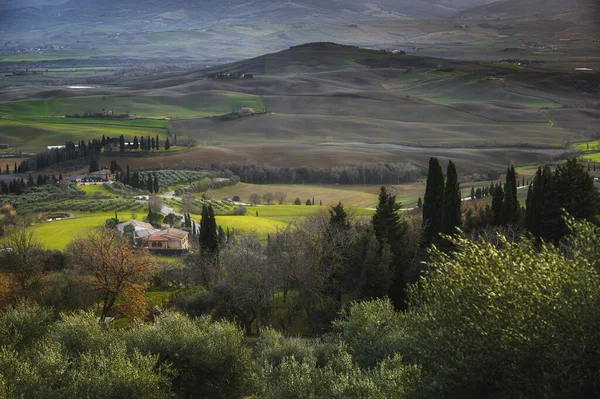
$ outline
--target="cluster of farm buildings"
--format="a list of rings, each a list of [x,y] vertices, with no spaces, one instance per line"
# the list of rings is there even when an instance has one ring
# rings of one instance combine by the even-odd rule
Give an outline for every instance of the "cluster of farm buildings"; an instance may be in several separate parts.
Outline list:
[[[134,242],[138,246],[154,250],[189,250],[188,232],[174,228],[167,228],[157,229],[148,223],[133,220],[116,225],[116,229],[122,234],[132,234]],[[126,227],[131,226],[130,229]]]

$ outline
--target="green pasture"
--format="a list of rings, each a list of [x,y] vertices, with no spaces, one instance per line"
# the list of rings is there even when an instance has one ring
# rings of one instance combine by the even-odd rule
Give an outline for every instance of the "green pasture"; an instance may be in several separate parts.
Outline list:
[[[329,206],[308,206],[303,204],[301,205],[276,205],[250,206],[246,207],[247,211],[247,215],[256,217],[256,212],[258,212],[259,218],[263,218],[283,222],[288,222],[299,218],[304,217],[320,212],[326,213],[330,208]],[[368,216],[372,215],[373,211],[362,208],[348,207],[346,205],[345,209],[350,215],[359,216]],[[318,202],[316,198],[314,202]]]
[[[32,227],[40,241],[46,248],[51,249],[63,250],[70,242],[79,237],[83,237],[95,229],[104,225],[107,219],[114,217],[114,212],[105,212],[97,213],[78,213],[76,218],[50,222],[43,222],[36,224]],[[123,212],[118,214],[120,221],[126,221],[130,219],[128,212]]]
[[[177,117],[188,118],[201,117],[225,114],[244,107],[251,107],[260,111],[264,106],[261,99],[256,96],[238,93],[218,92],[206,92],[201,95],[196,94],[184,95],[146,96],[127,96],[123,95],[59,98],[40,100],[19,101],[0,104],[0,115],[23,116],[60,116],[78,114],[82,114],[89,111],[100,112],[104,109],[109,109],[118,114],[125,113],[139,117],[164,118],[173,118]]]
[[[600,162],[600,152],[594,152],[596,153],[591,153],[580,156],[583,161],[592,162]]]
[[[0,58],[0,62],[32,62],[49,61],[72,60],[81,60],[90,59],[91,56],[87,55],[71,56],[68,55],[54,56],[42,53],[17,53],[19,54],[9,55]]]
[[[277,229],[284,229],[287,224],[281,221],[260,217],[247,213],[245,216],[217,216],[215,217],[217,225],[222,227],[225,230],[229,229],[235,231],[236,233],[251,234],[255,233],[262,238],[266,237],[270,233],[277,231]],[[193,215],[192,217],[198,224],[201,220],[201,217]]]
[[[108,137],[118,137],[123,134],[130,141],[135,136],[154,136],[158,135],[163,139],[167,139],[166,121],[156,120],[125,120],[121,121],[67,118],[11,118],[1,117],[0,122],[0,142],[10,143],[11,146],[32,151],[43,150],[50,145],[62,145],[67,141],[73,141],[99,139],[104,135]]]
[[[591,142],[586,142],[578,143],[573,146],[574,149],[578,151],[600,151],[600,141],[589,141]]]
[[[117,197],[114,193],[105,188],[103,184],[97,184],[95,185],[81,185],[77,186],[78,189],[86,193],[86,197],[94,197],[98,196],[107,197]]]

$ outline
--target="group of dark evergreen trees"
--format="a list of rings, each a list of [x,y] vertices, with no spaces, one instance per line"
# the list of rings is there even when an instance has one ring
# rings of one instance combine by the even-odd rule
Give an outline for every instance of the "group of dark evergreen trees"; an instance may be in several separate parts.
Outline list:
[[[437,158],[431,157],[429,164],[429,171],[426,184],[426,190],[422,207],[423,211],[422,233],[421,242],[423,247],[426,247],[436,239],[440,233],[446,234],[450,234],[454,233],[456,228],[462,226],[461,200],[461,194],[458,179],[458,174],[454,163],[450,160],[447,169],[447,177],[445,182],[442,168]]]
[[[139,140],[137,135],[133,137],[133,142],[128,144],[125,143],[125,139],[123,135],[121,135],[118,140],[119,144],[119,148],[122,153],[125,149],[132,150],[136,150],[140,149],[144,151],[159,150],[160,148],[160,140],[158,135],[155,137],[145,136],[147,137],[141,136]],[[164,143],[164,147],[167,152],[170,148],[170,143],[168,137]],[[110,138],[106,139],[103,135],[103,142],[110,141]]]
[[[121,153],[126,149],[125,140],[123,135],[117,138],[108,137],[103,135],[101,140],[95,139],[86,141],[81,139],[79,142],[67,141],[63,148],[53,148],[37,154],[31,158],[22,161],[20,165],[15,164],[13,173],[25,173],[29,171],[47,168],[57,164],[77,160],[82,160],[88,163],[98,160],[103,148],[110,144],[119,146]],[[159,150],[160,146],[159,136],[156,137],[142,136],[140,141],[136,135],[132,144],[129,144],[128,148],[137,150],[139,148],[146,151],[155,150]],[[164,150],[169,150],[171,145],[168,138],[164,142]],[[10,170],[7,164],[5,171],[0,171],[9,174]]]
[[[415,181],[424,174],[414,164],[406,163],[365,163],[353,166],[329,168],[312,168],[303,166],[295,167],[248,164],[233,163],[215,163],[211,166],[213,170],[222,171],[230,171],[235,175],[239,176],[241,182],[256,184],[300,184],[304,183],[333,184],[397,184]]]
[[[526,207],[522,207],[517,198],[518,185],[516,172],[513,165],[507,169],[505,184],[492,184],[486,189],[471,190],[471,199],[479,199],[488,195],[492,196],[491,204],[480,209],[477,214],[473,214],[473,210],[468,210],[465,214],[465,224],[464,229],[469,230],[490,226],[513,226],[524,227],[534,236],[553,242],[558,242],[568,233],[563,217],[565,212],[576,218],[591,221],[600,211],[600,195],[594,185],[593,180],[582,164],[575,159],[570,159],[563,165],[558,165],[554,172],[547,166],[539,168],[533,180],[528,186]],[[461,198],[456,169],[453,163],[449,161],[446,182],[437,158],[431,158],[424,201],[422,205],[423,218],[421,246],[426,247],[437,239],[440,234],[453,234],[457,227],[463,227],[463,216],[461,212]],[[524,188],[525,178],[521,177],[520,182]]]
[[[90,162],[99,158],[103,145],[100,140],[95,139],[90,141],[81,140],[76,143],[68,140],[63,148],[54,148],[37,154],[33,157],[23,161],[18,168],[17,173],[25,173],[29,171],[42,169],[50,167],[54,165],[71,161],[80,160]]]
[[[593,180],[582,164],[575,159],[570,159],[563,165],[558,165],[553,173],[548,166],[538,168],[532,183],[529,187],[526,203],[527,208],[524,218],[524,226],[535,236],[551,242],[558,242],[569,232],[563,217],[565,212],[577,219],[592,221],[600,212],[600,194],[594,186]]]
[[[128,165],[125,174],[119,171],[120,167],[119,168],[115,161],[114,165],[111,164],[111,170],[115,169],[116,176],[116,180],[126,185],[142,190],[146,190],[152,193],[158,193],[160,189],[160,185],[159,180],[157,175],[153,174],[146,174],[146,177],[135,170],[132,174]]]
[[[1,179],[0,184],[0,194],[10,194],[21,195],[29,188],[36,186],[38,187],[50,184],[55,184],[59,181],[64,180],[61,173],[58,177],[55,175],[38,175],[36,180],[30,173],[26,182],[23,178],[15,179],[7,183]]]

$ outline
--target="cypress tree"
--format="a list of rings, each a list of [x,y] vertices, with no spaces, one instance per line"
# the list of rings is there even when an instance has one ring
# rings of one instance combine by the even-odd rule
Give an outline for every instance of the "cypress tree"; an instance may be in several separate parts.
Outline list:
[[[549,167],[547,166],[543,169],[539,167],[533,180],[533,182],[528,190],[525,224],[529,231],[535,236],[540,236],[542,221],[542,215],[547,188],[552,176]]]
[[[159,191],[159,186],[158,177],[156,175],[154,176],[153,187],[154,193],[158,193]]]
[[[329,223],[331,227],[335,230],[342,230],[346,231],[350,229],[350,224],[348,220],[348,215],[344,208],[342,203],[340,201],[337,206],[332,207],[329,211]]]
[[[159,137],[160,136],[156,135],[155,145],[155,149],[158,150],[160,149]]]
[[[422,246],[427,246],[436,238],[441,226],[444,197],[444,178],[442,169],[437,158],[431,157],[429,163],[429,167],[423,206]]]
[[[384,186],[382,185],[379,196],[379,202],[372,220],[372,224],[374,228],[375,236],[379,245],[379,251],[378,255],[381,256],[385,248],[390,248],[392,256],[391,267],[392,283],[390,287],[389,296],[396,308],[401,309],[406,308],[406,284],[405,275],[406,251],[404,242],[408,228],[407,224],[401,220],[400,212],[401,206],[396,200],[396,196],[389,194]]]
[[[166,151],[168,151],[170,148],[170,144],[168,136],[167,138],[164,145]]]
[[[519,203],[517,199],[517,191],[516,174],[513,166],[507,169],[506,180],[504,188],[504,198],[502,212],[502,224],[514,224],[518,222]]]
[[[202,219],[200,229],[199,239],[201,251],[204,255],[218,257],[219,243],[217,227],[213,209],[211,205],[207,206],[203,204],[202,215]]]
[[[137,136],[134,136],[133,143],[133,148],[134,150],[138,150],[139,149],[139,145],[138,138]]]
[[[492,210],[494,218],[494,225],[501,225],[503,221],[502,211],[503,212],[504,193],[502,188],[499,184],[496,188],[495,186],[492,202]]]
[[[422,209],[423,205],[423,203],[421,197],[418,197],[417,207],[418,209]]]
[[[460,227],[462,223],[461,216],[461,194],[458,181],[458,176],[455,164],[450,160],[447,169],[447,178],[444,191],[444,196],[442,218],[442,222],[440,228],[441,233],[450,234],[455,233],[455,228]]]
[[[473,200],[475,199],[475,190],[474,185],[471,189],[470,199]]]

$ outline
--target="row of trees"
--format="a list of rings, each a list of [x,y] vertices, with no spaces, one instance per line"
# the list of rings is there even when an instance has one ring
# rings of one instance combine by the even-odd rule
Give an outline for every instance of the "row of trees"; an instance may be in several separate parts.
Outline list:
[[[307,183],[330,184],[397,184],[416,181],[424,172],[411,163],[365,163],[354,166],[326,168],[292,167],[279,167],[264,165],[229,163],[213,163],[211,169],[221,171],[229,171],[240,177],[240,181],[247,183],[260,184],[294,184]]]
[[[63,148],[54,148],[37,154],[33,157],[26,160],[22,161],[16,173],[25,173],[32,170],[37,170],[47,168],[59,164],[76,161],[80,161],[84,163],[88,163],[99,158],[101,151],[104,146],[100,140],[95,139],[88,141],[80,140],[79,142],[67,141]]]
[[[126,144],[125,139],[122,134],[119,138],[119,151],[124,153],[125,149],[138,151],[136,150],[140,149],[146,151],[152,151],[160,149],[160,140],[158,135],[155,137],[145,136],[147,137],[141,136],[139,140],[137,135],[133,137],[133,142]],[[171,145],[168,137],[164,142],[164,149],[168,151]],[[102,140],[105,140],[104,135]]]
[[[117,165],[115,161],[115,166],[116,180],[126,185],[142,190],[146,190],[152,193],[158,193],[160,189],[160,185],[158,177],[156,174],[146,174],[146,177],[137,171],[131,172],[129,166],[127,166],[125,175],[117,170]]]

